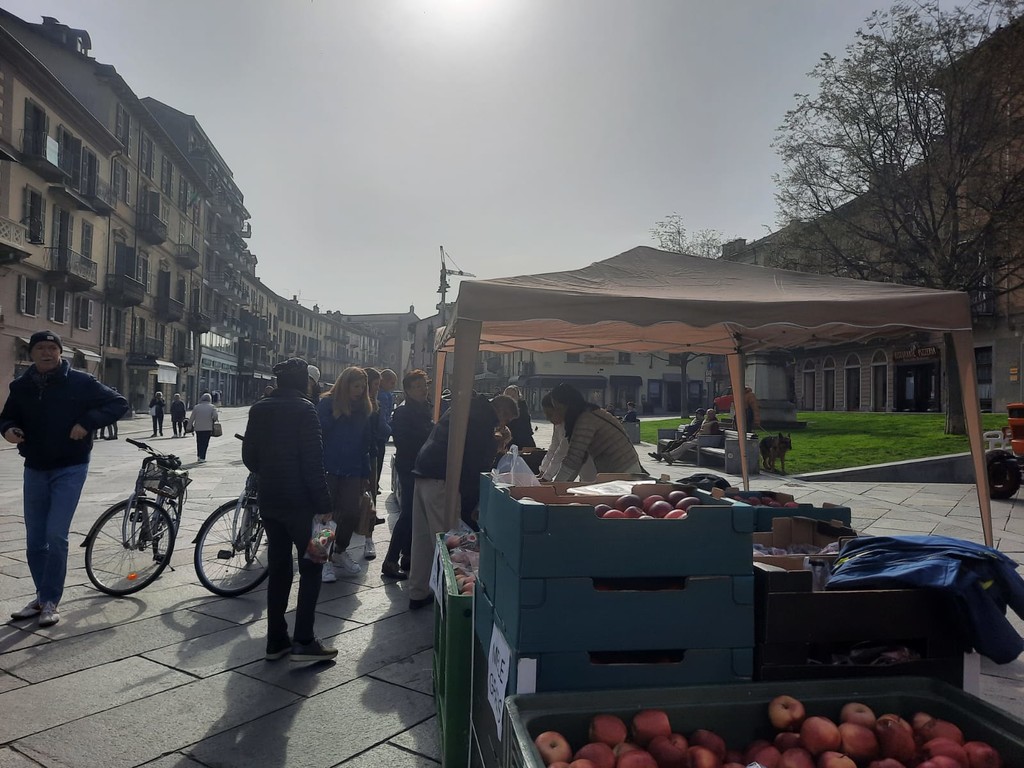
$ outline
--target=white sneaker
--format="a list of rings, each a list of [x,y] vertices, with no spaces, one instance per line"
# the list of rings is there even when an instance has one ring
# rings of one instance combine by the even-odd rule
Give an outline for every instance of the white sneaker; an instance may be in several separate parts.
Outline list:
[[[372,539],[367,538],[364,543],[364,559],[368,560],[372,560],[376,558],[376,552],[375,545]]]
[[[323,565],[322,572],[322,583],[333,583],[338,580],[333,567],[329,561]]]
[[[360,573],[361,568],[351,557],[347,551],[343,551],[337,557],[336,562],[339,568],[345,573],[352,575]]]
[[[46,602],[42,604],[42,609],[39,618],[39,627],[48,627],[57,624],[61,618],[56,606],[53,602]]]

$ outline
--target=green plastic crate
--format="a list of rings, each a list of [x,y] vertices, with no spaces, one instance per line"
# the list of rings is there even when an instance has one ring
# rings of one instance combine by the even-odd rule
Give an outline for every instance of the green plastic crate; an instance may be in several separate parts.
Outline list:
[[[611,713],[627,719],[640,709],[655,708],[667,711],[674,731],[686,734],[701,727],[720,733],[730,746],[742,747],[755,738],[769,738],[774,734],[767,717],[767,703],[782,691],[804,702],[808,715],[822,715],[836,720],[842,705],[850,701],[864,702],[878,713],[894,712],[908,719],[916,712],[925,711],[935,717],[949,720],[961,727],[967,740],[985,740],[1001,752],[1004,766],[1024,766],[1024,722],[977,698],[942,682],[925,678],[904,677],[817,681],[789,681],[785,683],[758,683],[649,690],[611,691],[510,696],[506,701],[503,721],[502,768],[543,768],[543,763],[532,742],[535,737],[548,729],[562,733],[576,749],[586,743],[590,716],[599,713]]]
[[[679,577],[651,579],[519,578],[501,555],[481,536],[481,551],[489,550],[487,575],[482,567],[478,587],[483,589],[506,629],[505,636],[511,647],[521,652],[639,650],[677,648],[748,648],[754,645],[754,576],[686,576],[685,560],[679,559]],[[630,521],[644,526],[647,522]]]
[[[753,679],[753,640],[752,635],[748,647],[730,648],[685,648],[676,643],[666,648],[653,649],[646,647],[608,651],[593,649],[535,652],[520,651],[510,641],[511,667],[507,692],[517,692],[523,689],[541,691],[569,691],[736,682]],[[485,653],[490,646],[491,636],[495,624],[509,642],[508,632],[500,617],[496,617],[493,606],[484,591],[478,589],[476,593],[475,633]],[[574,619],[567,617],[551,628],[553,635],[569,626]],[[535,665],[534,673],[525,670]],[[526,661],[524,666],[521,675],[520,663]]]
[[[458,594],[454,569],[444,542],[444,534],[438,534],[437,541],[442,554],[443,606],[435,600],[434,644],[432,672],[442,755],[445,765],[466,766],[469,759],[471,681],[471,658],[473,638],[472,612],[473,596]]]
[[[505,559],[515,574],[521,578],[550,577],[596,577],[679,576],[681,562],[685,563],[685,575],[750,575],[754,513],[750,506],[720,503],[691,508],[687,518],[662,520],[602,519],[597,517],[592,506],[563,504],[551,505],[519,501],[511,496],[506,488],[497,488],[486,478],[482,484],[480,525],[490,543]],[[481,563],[481,579],[491,575]]]

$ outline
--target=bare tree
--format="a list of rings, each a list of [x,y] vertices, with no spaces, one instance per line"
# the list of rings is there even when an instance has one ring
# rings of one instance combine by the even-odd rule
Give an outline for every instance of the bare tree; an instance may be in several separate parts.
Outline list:
[[[782,249],[792,263],[782,265],[871,280],[894,281],[936,288],[970,291],[977,307],[992,307],[996,296],[1018,290],[1024,283],[1024,23],[1020,19],[1023,0],[977,0],[960,9],[942,10],[937,2],[899,1],[887,11],[872,13],[840,59],[826,54],[809,74],[817,83],[817,93],[796,95],[796,106],[788,112],[774,142],[785,168],[777,178],[780,220],[787,225]],[[955,357],[946,354],[946,431],[963,433]]]
[[[679,213],[673,213],[664,219],[657,222],[650,230],[650,234],[662,250],[706,258],[716,258],[720,256],[723,237],[721,232],[711,229],[703,229],[691,234],[687,230]]]

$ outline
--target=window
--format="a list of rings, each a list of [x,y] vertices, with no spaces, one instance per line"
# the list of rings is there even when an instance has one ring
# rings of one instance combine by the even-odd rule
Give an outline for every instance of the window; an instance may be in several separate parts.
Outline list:
[[[23,275],[19,275],[19,299],[18,307],[20,313],[29,316],[35,317],[39,315],[41,311],[41,302],[42,286],[39,281],[29,278]]]
[[[179,175],[178,205],[179,209],[187,214],[189,209],[190,191],[190,185],[188,179],[183,176]]]
[[[153,142],[146,134],[142,134],[140,142],[140,168],[148,177],[153,178],[154,174],[154,163]]]
[[[94,301],[84,297],[78,297],[75,301],[75,323],[77,328],[88,331],[92,328],[93,323]]]
[[[171,197],[173,193],[173,166],[169,158],[164,156],[161,163],[161,174],[160,183],[161,189],[166,196]]]
[[[91,150],[83,149],[81,160],[81,181],[80,190],[87,195],[95,195],[97,191],[98,171],[98,160],[96,155]]]
[[[993,349],[990,345],[986,347],[979,347],[975,349],[975,362],[978,394],[980,408],[984,411],[991,411],[993,396]]]
[[[92,224],[83,220],[82,225],[80,250],[82,256],[91,260],[92,258],[93,228]]]
[[[144,286],[147,293],[151,293],[151,284],[149,264],[149,255],[145,252],[140,252],[137,263],[137,275],[136,279]]]
[[[627,352],[618,352],[618,364],[623,365],[629,365],[632,363],[631,358],[631,353]]]
[[[49,298],[48,319],[53,322],[59,324],[63,324],[68,323],[70,319],[71,299],[71,294],[63,289],[50,287]]]
[[[126,330],[126,314],[122,309],[112,308],[108,308],[106,344],[110,347],[125,348]]]
[[[580,363],[580,353],[566,353],[566,363]]]
[[[45,218],[46,208],[44,199],[41,193],[31,188],[26,186],[23,193],[23,216],[22,223],[27,227],[29,242],[33,244],[44,244]]]
[[[119,103],[116,108],[115,127],[114,133],[116,137],[125,149],[127,155],[131,157],[130,146],[130,136],[131,120],[130,115],[126,108]]]
[[[112,188],[115,199],[120,200],[130,205],[130,189],[128,171],[127,167],[123,164],[115,160],[111,164],[111,176]]]

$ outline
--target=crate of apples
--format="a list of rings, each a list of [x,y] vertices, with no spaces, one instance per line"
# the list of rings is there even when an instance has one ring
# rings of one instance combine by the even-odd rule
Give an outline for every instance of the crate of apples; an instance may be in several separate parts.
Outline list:
[[[819,715],[807,716],[803,703],[793,696],[779,695],[768,704],[767,717],[774,731],[772,738],[760,738],[743,745],[728,745],[723,737],[708,729],[697,729],[685,734],[674,731],[668,713],[657,708],[638,711],[627,721],[614,714],[598,713],[590,719],[587,744],[572,745],[559,731],[545,731],[533,740],[538,754],[547,768],[784,768],[1002,768],[1005,763],[997,750],[983,741],[968,739],[958,725],[922,712],[900,714],[875,712],[865,704],[851,701],[842,707],[836,720]]]
[[[678,489],[670,492],[665,496],[655,494],[642,499],[633,493],[619,497],[613,504],[599,504],[595,506],[595,514],[602,519],[676,519],[685,518],[688,510],[691,506],[703,504],[702,500]]]

